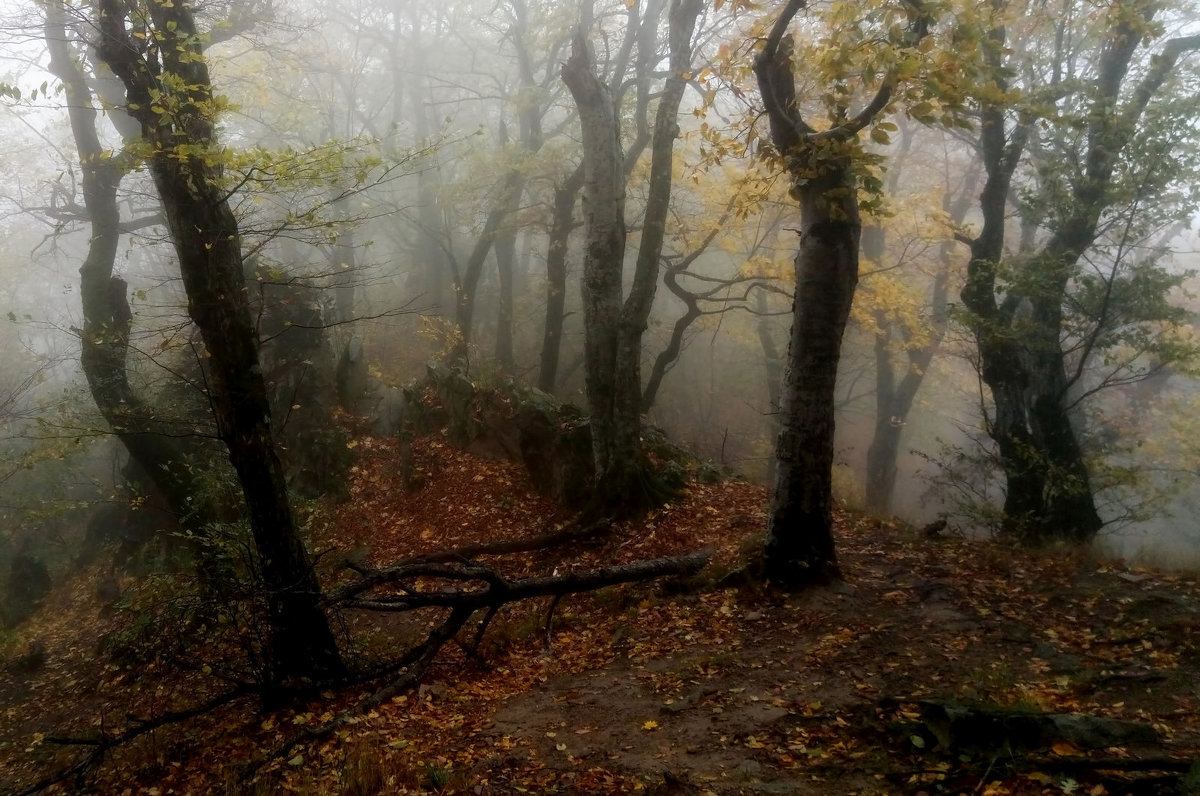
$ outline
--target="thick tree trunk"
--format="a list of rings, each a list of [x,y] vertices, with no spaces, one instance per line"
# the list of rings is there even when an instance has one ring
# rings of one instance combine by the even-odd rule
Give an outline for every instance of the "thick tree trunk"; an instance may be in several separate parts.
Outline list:
[[[1020,344],[1009,327],[1016,304],[1001,305],[996,299],[996,270],[1004,252],[1005,204],[1012,174],[1025,133],[1021,129],[1013,132],[1013,142],[1005,143],[1002,113],[988,110],[981,126],[983,155],[988,175],[980,200],[983,222],[981,233],[972,243],[966,281],[961,296],[964,306],[971,314],[969,321],[976,339],[981,379],[991,392],[995,411],[987,430],[996,444],[1006,483],[1003,530],[1022,538],[1028,538],[1044,513],[1045,477],[1029,427],[1025,401],[1028,376],[1022,360]]]
[[[1069,388],[1062,346],[1060,341],[1068,279],[1085,244],[1078,240],[1079,248],[1074,250],[1059,236],[1042,254],[1043,267],[1051,277],[1051,291],[1032,300],[1033,338],[1027,347],[1026,360],[1029,377],[1026,398],[1031,435],[1037,445],[1040,465],[1045,475],[1043,500],[1035,541],[1050,537],[1080,542],[1090,541],[1104,525],[1096,509],[1088,468],[1067,406]],[[1081,233],[1089,239],[1096,234],[1092,228]]]
[[[768,579],[790,590],[840,577],[832,536],[832,470],[834,459],[835,387],[843,335],[858,278],[858,251],[861,228],[847,163],[800,188],[802,215],[800,247],[795,259],[796,286],[793,302],[793,322],[780,405],[781,426],[776,449],[775,473],[764,553]],[[850,198],[834,204],[828,197],[848,193]]]
[[[148,163],[167,218],[188,299],[188,311],[201,333],[209,356],[212,384],[210,396],[218,429],[243,490],[260,565],[270,624],[269,663],[272,682],[334,676],[344,669],[325,615],[319,607],[320,587],[294,524],[282,466],[272,443],[268,397],[258,360],[258,341],[250,312],[238,226],[220,178],[219,160],[204,157],[216,144],[210,77],[189,6],[151,3],[146,10],[156,37],[161,37],[161,70],[183,84],[173,89],[160,81],[140,54],[126,27],[127,6],[117,0],[99,0],[100,55],[126,86],[129,106],[142,125],[143,136],[153,149]]]
[[[1072,379],[1066,373],[1062,343],[1064,302],[1079,259],[1095,240],[1100,219],[1111,201],[1110,192],[1120,155],[1131,145],[1147,106],[1183,53],[1200,48],[1200,36],[1170,40],[1122,103],[1123,90],[1135,52],[1149,32],[1158,7],[1148,4],[1117,14],[1099,60],[1087,120],[1086,146],[1079,161],[1081,167],[1050,240],[1028,265],[1036,287],[1029,296],[1010,293],[1001,304],[997,301],[997,264],[1003,255],[1004,215],[1011,179],[1033,121],[1024,118],[1005,142],[1005,108],[983,104],[979,146],[989,178],[980,201],[985,228],[973,243],[963,298],[977,342],[982,377],[992,394],[996,413],[988,431],[997,444],[1007,483],[1004,529],[1030,542],[1050,539],[1091,540],[1101,527],[1088,471],[1066,403]],[[1024,301],[1033,310],[1017,329],[1013,315]],[[1006,89],[1001,63],[992,63],[998,88]],[[994,44],[1003,45],[1006,31],[999,27],[991,33]]]
[[[788,0],[753,66],[766,109],[773,144],[793,179],[792,195],[799,199],[801,215],[800,247],[795,259],[796,283],[787,369],[781,399],[781,427],[776,448],[776,473],[771,500],[764,554],[767,579],[784,588],[794,589],[840,576],[833,542],[832,495],[835,388],[842,339],[858,278],[861,229],[856,182],[857,136],[887,107],[899,78],[895,73],[885,76],[871,101],[856,115],[819,134],[799,113],[792,61],[794,46],[786,28],[806,2]],[[919,7],[915,9],[905,36],[913,46],[925,36],[930,22]]]
[[[582,291],[585,334],[584,359],[597,487],[618,487],[621,469],[641,458],[636,434],[622,433],[617,416],[618,395],[617,368],[622,299],[621,279],[625,246],[625,192],[618,124],[611,93],[594,75],[585,43],[581,36],[574,41],[572,55],[561,72],[579,110],[584,153],[584,218],[586,230],[583,265]]]

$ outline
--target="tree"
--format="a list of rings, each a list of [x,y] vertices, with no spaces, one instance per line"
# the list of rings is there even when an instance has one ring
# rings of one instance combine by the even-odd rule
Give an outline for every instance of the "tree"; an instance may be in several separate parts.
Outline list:
[[[962,225],[979,189],[980,173],[977,163],[962,169],[961,156],[951,161],[948,152],[944,179],[940,210],[942,227],[928,269],[932,271],[926,284],[916,279],[922,267],[911,262],[913,243],[910,239],[899,240],[901,252],[894,252],[887,239],[899,237],[881,222],[863,231],[863,255],[877,270],[859,292],[859,299],[870,297],[869,306],[858,308],[857,315],[869,315],[864,324],[872,331],[875,380],[875,412],[873,432],[866,459],[865,498],[867,511],[882,515],[890,513],[898,472],[897,461],[903,436],[918,393],[947,332],[950,316],[949,299],[956,244],[952,232]],[[901,150],[892,159],[885,182],[887,196],[897,196],[900,181],[912,182],[911,149],[917,125],[911,122],[904,126]],[[908,205],[918,200],[912,193],[901,200]],[[926,259],[929,255],[917,247],[916,259]]]
[[[988,176],[979,202],[984,225],[971,240],[967,279],[961,295],[977,345],[981,376],[991,395],[994,411],[985,426],[996,445],[1006,481],[1003,529],[1028,542],[1053,538],[1090,541],[1103,525],[1073,408],[1088,356],[1076,357],[1072,368],[1063,342],[1072,336],[1068,310],[1072,288],[1080,283],[1080,262],[1103,235],[1124,202],[1150,199],[1147,189],[1162,182],[1165,174],[1137,185],[1147,172],[1136,166],[1135,146],[1163,159],[1171,144],[1146,129],[1147,110],[1185,52],[1200,48],[1200,37],[1171,38],[1145,66],[1137,63],[1138,48],[1155,40],[1157,5],[1133,0],[1114,4],[1103,16],[1092,59],[1060,49],[1044,67],[1051,75],[1044,84],[1027,86],[1023,97],[1010,85],[1008,64],[1004,63],[1007,29],[1001,18],[1010,10],[1000,2],[992,5],[994,20],[985,40],[988,78],[981,83],[977,101],[980,119],[978,152]],[[1047,179],[1040,187],[1053,202],[1028,232],[1033,238],[1039,225],[1047,234],[1018,260],[1005,256],[1005,223],[1015,175],[1028,146],[1037,141],[1055,154],[1036,168]],[[1047,103],[1061,120],[1045,141],[1037,138],[1038,102]],[[1077,38],[1063,33],[1070,20],[1056,23],[1056,42]],[[1083,349],[1093,350],[1098,335],[1083,334]]]
[[[83,211],[90,225],[87,253],[79,270],[84,327],[81,331],[81,366],[96,406],[135,462],[164,496],[181,527],[190,535],[201,581],[210,588],[220,576],[217,565],[205,544],[218,517],[218,509],[198,481],[188,461],[190,452],[159,418],[159,413],[132,387],[127,370],[132,315],[125,280],[114,274],[114,261],[123,230],[118,199],[119,186],[136,158],[129,150],[114,154],[102,148],[91,89],[70,34],[67,7],[60,0],[45,5],[44,35],[50,55],[50,70],[62,83],[68,102],[68,114],[80,164]],[[113,108],[109,113],[130,145],[136,132],[121,109]]]
[[[771,141],[793,184],[792,192],[801,207],[800,244],[795,259],[796,282],[787,368],[781,398],[781,428],[776,447],[776,473],[771,500],[764,554],[767,579],[784,588],[797,588],[840,576],[832,533],[832,483],[835,387],[842,339],[858,278],[860,236],[859,189],[864,161],[857,136],[887,110],[901,77],[898,68],[887,69],[872,97],[855,116],[849,116],[847,96],[833,98],[828,129],[819,131],[801,116],[793,72],[794,41],[786,30],[806,0],[789,0],[774,23],[754,67],[770,127]],[[923,9],[914,5],[908,8],[910,21],[899,45],[912,48],[927,32],[928,20]]]
[[[625,199],[627,167],[621,144],[617,107],[609,87],[597,77],[582,33],[575,38],[570,59],[563,65],[562,76],[576,103],[582,130],[586,237],[582,286],[584,310],[586,379],[595,466],[595,492],[589,510],[601,516],[639,511],[661,499],[650,477],[640,443],[642,404],[641,365],[642,337],[654,298],[670,200],[674,142],[678,134],[677,114],[691,66],[691,40],[702,3],[697,0],[672,0],[668,16],[670,52],[669,74],[659,100],[652,133],[639,132],[649,139],[651,150],[650,183],[643,220],[642,236],[629,294],[623,298],[622,278],[626,243]],[[639,38],[639,61],[645,64],[650,60],[660,6],[652,3],[646,12]],[[643,80],[638,83],[639,107],[645,113],[648,91]]]
[[[250,312],[238,224],[229,205],[229,191],[222,179],[222,157],[214,123],[221,105],[213,91],[199,31],[189,5],[164,2],[124,4],[118,0],[101,0],[95,8],[97,54],[125,86],[127,112],[139,122],[147,164],[163,207],[187,293],[189,313],[204,339],[211,369],[210,397],[219,433],[241,485],[258,554],[270,625],[269,655],[270,677],[277,683],[299,678],[325,678],[343,672],[341,657],[319,602],[320,588],[295,526],[282,466],[271,438],[269,401],[258,361],[258,340]]]

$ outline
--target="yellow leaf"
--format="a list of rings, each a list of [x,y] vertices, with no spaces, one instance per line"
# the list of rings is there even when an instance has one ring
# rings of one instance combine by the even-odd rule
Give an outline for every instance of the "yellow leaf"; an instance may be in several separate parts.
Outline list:
[[[649,720],[644,722],[641,728],[645,731],[653,731],[658,730],[659,726],[657,722],[653,720]]]

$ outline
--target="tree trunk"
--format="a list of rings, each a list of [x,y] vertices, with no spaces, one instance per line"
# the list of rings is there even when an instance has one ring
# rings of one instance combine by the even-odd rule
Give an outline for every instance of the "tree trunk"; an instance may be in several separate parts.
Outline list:
[[[788,590],[840,577],[833,540],[832,499],[835,388],[842,339],[858,278],[861,229],[855,173],[859,152],[856,137],[885,109],[900,78],[895,73],[884,76],[873,98],[857,115],[819,133],[799,113],[792,62],[794,46],[787,28],[806,1],[788,0],[753,65],[769,121],[772,142],[792,178],[792,195],[799,200],[801,216],[800,247],[795,259],[796,283],[787,367],[781,398],[781,427],[776,448],[776,472],[764,548],[765,569],[768,580]],[[918,6],[909,21],[906,38],[913,47],[927,34],[929,20]]]
[[[472,335],[477,290],[487,257],[503,230],[503,226],[517,207],[524,187],[524,179],[518,171],[511,171],[503,178],[497,190],[497,196],[461,274],[457,275],[455,316],[457,331],[455,343],[449,356],[449,362],[464,366],[467,362]]]
[[[546,261],[547,278],[546,309],[537,388],[549,394],[556,391],[564,322],[567,279],[567,258],[569,237],[574,224],[574,209],[577,197],[584,181],[584,168],[582,162],[563,183],[555,188],[552,219],[550,228]]]
[[[1056,538],[1079,542],[1090,541],[1104,525],[1096,508],[1088,470],[1067,405],[1069,388],[1061,340],[1063,309],[1069,274],[1073,272],[1078,256],[1057,236],[1040,258],[1051,280],[1050,290],[1032,299],[1032,335],[1026,353],[1028,381],[1026,398],[1031,435],[1037,446],[1039,466],[1044,474],[1043,499],[1037,524],[1025,531],[1034,534],[1033,541]],[[1082,252],[1086,246],[1081,244],[1077,251]],[[1093,226],[1089,238],[1095,235]]]
[[[345,199],[335,202],[335,209],[340,218],[340,223],[330,249],[330,282],[334,297],[334,321],[338,324],[346,324],[354,318],[356,303],[356,283],[359,277],[356,265],[356,245],[354,228],[350,223],[350,215]]]
[[[650,182],[644,215],[641,244],[628,297],[621,302],[625,231],[624,213],[625,173],[619,138],[620,128],[610,91],[594,74],[582,35],[574,40],[571,59],[563,66],[562,75],[578,107],[583,133],[587,235],[584,266],[584,293],[587,381],[596,465],[596,490],[590,511],[600,514],[618,515],[639,512],[661,501],[664,492],[649,472],[640,443],[642,404],[641,343],[655,295],[671,192],[674,141],[680,132],[676,120],[691,63],[691,40],[701,0],[674,0],[669,11],[670,72],[660,97],[651,138]]]
[[[495,357],[498,365],[503,372],[512,374],[516,367],[513,346],[514,306],[514,290],[517,232],[510,222],[497,235],[494,246],[499,288],[499,303],[497,321]]]
[[[778,438],[781,414],[780,409],[784,372],[783,358],[780,353],[769,319],[766,290],[757,290],[755,311],[759,317],[756,323],[756,335],[759,341],[763,356],[764,376],[768,399],[768,415],[772,438]],[[767,458],[765,483],[773,485],[777,474],[776,456],[774,449]]]
[[[1063,202],[1063,213],[1044,248],[1027,262],[1033,294],[1024,296],[1011,289],[1002,303],[997,300],[997,265],[1004,253],[1004,215],[1012,177],[1034,120],[1023,117],[1006,142],[1005,120],[1008,109],[988,102],[981,103],[980,150],[989,177],[980,201],[985,227],[971,246],[971,259],[962,296],[977,343],[982,379],[992,393],[996,413],[988,431],[996,443],[1007,482],[1003,529],[1034,543],[1055,538],[1090,541],[1104,524],[1097,513],[1088,471],[1066,402],[1073,379],[1066,372],[1062,343],[1064,302],[1080,258],[1096,239],[1099,222],[1112,200],[1111,189],[1118,162],[1133,141],[1148,104],[1183,53],[1200,48],[1200,35],[1173,39],[1152,60],[1133,91],[1123,92],[1134,55],[1150,32],[1157,7],[1148,3],[1133,10],[1119,8],[1102,50],[1086,116],[1086,145],[1078,160],[1081,169]],[[998,54],[992,57],[993,82],[1001,91],[1008,89]],[[997,54],[1004,45],[1005,30],[999,27],[990,34]],[[1016,310],[1025,303],[1032,311],[1016,325]]]
[[[891,348],[892,335],[888,332],[886,319],[881,318],[875,344],[876,372],[876,412],[873,438],[867,453],[866,506],[868,511],[882,515],[890,513],[898,470],[897,466],[900,444],[910,411],[932,361],[945,335],[948,321],[947,302],[952,242],[945,242],[940,248],[940,267],[934,278],[930,299],[930,338],[921,348],[908,348],[907,365],[903,378],[896,380]],[[967,211],[967,198],[976,183],[973,179],[967,182],[967,188],[955,205],[952,216],[955,223],[960,224]]]
[[[202,543],[217,518],[216,507],[192,474],[185,449],[156,422],[154,409],[146,405],[129,384],[126,364],[132,320],[125,281],[112,275],[121,232],[117,191],[126,169],[123,158],[105,157],[96,128],[96,115],[88,83],[70,47],[67,16],[61,1],[46,4],[45,35],[51,58],[50,69],[62,82],[68,101],[68,113],[81,165],[83,201],[92,227],[87,254],[79,271],[84,327],[81,337],[81,367],[97,407],[133,459],[152,480],[167,501],[178,522],[199,542],[192,547],[201,581],[211,587],[219,576],[218,569]]]
[[[832,535],[832,469],[834,460],[835,390],[842,338],[858,278],[858,250],[861,227],[847,162],[802,187],[800,247],[795,259],[796,286],[793,302],[793,320],[780,406],[781,425],[776,448],[775,474],[764,553],[768,580],[786,588],[794,589],[840,577]],[[852,197],[834,204],[825,197],[839,193]]]
[[[586,386],[589,404],[597,489],[629,487],[627,469],[641,457],[636,431],[622,433],[617,416],[617,373],[619,325],[621,319],[622,289],[621,279],[626,238],[624,212],[625,192],[618,122],[610,91],[593,73],[586,45],[581,36],[574,41],[572,54],[561,73],[578,107],[582,131],[584,175],[583,191],[586,234],[583,264],[582,293],[585,334],[584,357]]]
[[[320,587],[295,527],[281,464],[272,442],[268,396],[258,360],[258,341],[251,316],[245,280],[239,230],[220,180],[211,82],[189,5],[150,3],[144,10],[160,43],[158,72],[142,57],[125,24],[129,7],[118,0],[99,0],[100,55],[126,86],[129,108],[141,124],[144,140],[153,148],[148,163],[167,218],[188,299],[189,313],[201,332],[210,360],[212,384],[210,396],[220,437],[225,443],[244,494],[259,561],[270,623],[269,660],[271,682],[334,676],[344,669],[325,615],[319,607]],[[169,85],[158,77],[161,73],[174,78]]]

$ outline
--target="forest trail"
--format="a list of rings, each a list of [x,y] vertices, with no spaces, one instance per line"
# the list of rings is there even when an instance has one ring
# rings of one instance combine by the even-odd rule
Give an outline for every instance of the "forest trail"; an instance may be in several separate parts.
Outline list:
[[[346,690],[264,716],[246,699],[187,723],[167,727],[113,752],[86,785],[103,793],[515,793],[1061,793],[1179,792],[1179,784],[1162,772],[1091,770],[1087,758],[1188,760],[1200,755],[1200,589],[1194,576],[1128,569],[1066,548],[1037,553],[949,536],[930,538],[910,529],[843,511],[838,518],[838,544],[846,582],[793,597],[729,590],[674,593],[662,584],[615,588],[561,601],[546,631],[546,601],[508,608],[493,622],[475,657],[448,646],[423,686],[366,713],[328,739],[298,744],[247,782],[238,781],[238,765],[352,704],[357,694]],[[47,665],[31,673],[7,673],[0,686],[0,792],[13,792],[81,753],[44,739],[122,726],[126,715],[181,708],[221,688],[213,673],[159,661],[150,668],[105,662],[93,654],[100,637],[134,618],[123,610],[102,609],[94,595],[95,567],[57,590],[40,614],[4,641],[10,661],[36,639],[46,646]],[[418,441],[413,454],[423,485],[410,495],[401,491],[392,441],[361,440],[351,501],[313,518],[327,579],[339,577],[333,562],[350,552],[379,565],[402,555],[464,543],[537,533],[567,517],[531,492],[520,467],[456,451],[435,435]],[[691,484],[683,498],[634,525],[620,525],[601,543],[571,550],[564,560],[549,552],[530,553],[518,566],[531,571],[628,561],[716,545],[717,566],[730,566],[763,528],[765,493],[751,484]],[[922,699],[1109,717],[1151,724],[1161,739],[1154,747],[1087,750],[1063,741],[1036,747],[940,749],[919,716]],[[396,636],[421,628],[353,621],[362,661],[386,653]]]

